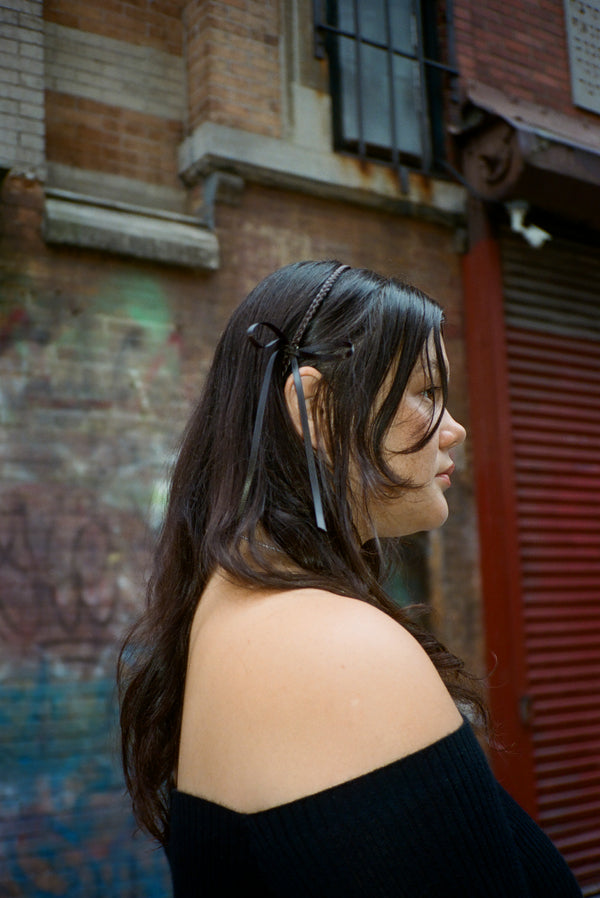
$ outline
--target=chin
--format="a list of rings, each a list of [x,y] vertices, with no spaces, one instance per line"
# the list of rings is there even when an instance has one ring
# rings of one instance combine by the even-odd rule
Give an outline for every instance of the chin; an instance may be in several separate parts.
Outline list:
[[[449,516],[449,509],[447,504],[445,500],[444,501],[443,506],[444,507],[440,509],[440,513],[438,519],[438,523],[434,526],[438,527],[444,524],[447,520]]]
[[[402,532],[396,534],[399,536],[406,536],[414,533],[423,532],[427,532],[435,530],[439,528],[447,521],[449,514],[448,506],[444,503],[444,506],[434,510],[432,509],[430,514],[424,515],[421,519],[411,522],[411,527],[405,526],[404,528],[400,528]]]
[[[447,505],[444,501],[444,507],[439,509],[439,514],[437,514],[434,521],[425,529],[430,530],[434,530],[440,527],[447,521],[449,514],[449,510]]]

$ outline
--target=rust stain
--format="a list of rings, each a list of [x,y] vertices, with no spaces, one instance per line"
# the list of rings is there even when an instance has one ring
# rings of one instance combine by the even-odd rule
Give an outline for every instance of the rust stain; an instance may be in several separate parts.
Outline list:
[[[416,190],[421,201],[427,204],[432,204],[433,200],[433,186],[431,177],[419,172],[412,172],[410,176],[411,184]]]
[[[375,180],[380,183],[385,180],[390,190],[390,194],[394,194],[400,192],[400,184],[397,172],[391,168],[372,161],[349,156],[340,156],[339,161],[347,172],[352,181],[356,180],[357,176],[361,187],[368,189],[372,189]]]

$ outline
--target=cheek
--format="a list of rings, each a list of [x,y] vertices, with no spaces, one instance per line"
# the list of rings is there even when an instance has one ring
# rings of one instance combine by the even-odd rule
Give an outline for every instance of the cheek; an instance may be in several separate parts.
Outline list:
[[[433,420],[433,409],[424,402],[421,397],[408,397],[399,411],[397,417],[388,434],[386,445],[397,451],[406,450],[416,445],[430,430]],[[408,459],[417,456],[426,451],[431,442],[435,442],[435,435],[423,448],[415,453],[409,453],[404,457]]]
[[[412,480],[420,484],[426,485],[434,479],[437,472],[437,455],[438,457],[437,444],[434,438],[423,447],[416,452],[396,456],[396,461],[394,465],[394,469],[398,474],[403,475]]]

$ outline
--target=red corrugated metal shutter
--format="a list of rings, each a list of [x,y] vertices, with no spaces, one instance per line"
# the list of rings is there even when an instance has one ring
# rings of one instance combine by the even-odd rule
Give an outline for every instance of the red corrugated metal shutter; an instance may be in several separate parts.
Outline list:
[[[554,240],[540,251],[507,237],[502,242],[511,424],[513,438],[528,694],[523,712],[530,717],[540,823],[563,852],[588,895],[600,895],[600,252],[583,246]]]

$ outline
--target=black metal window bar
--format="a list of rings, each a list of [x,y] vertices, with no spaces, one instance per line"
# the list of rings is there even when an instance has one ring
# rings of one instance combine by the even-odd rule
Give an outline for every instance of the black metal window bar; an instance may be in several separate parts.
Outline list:
[[[390,163],[400,174],[403,189],[407,191],[407,167],[429,173],[443,170],[445,153],[444,112],[444,89],[453,93],[457,69],[453,63],[454,55],[451,0],[446,0],[443,18],[439,18],[438,3],[434,0],[314,0],[315,54],[320,59],[328,55],[332,98],[335,149],[350,152],[364,159],[378,159]],[[442,60],[442,47],[447,61]]]

